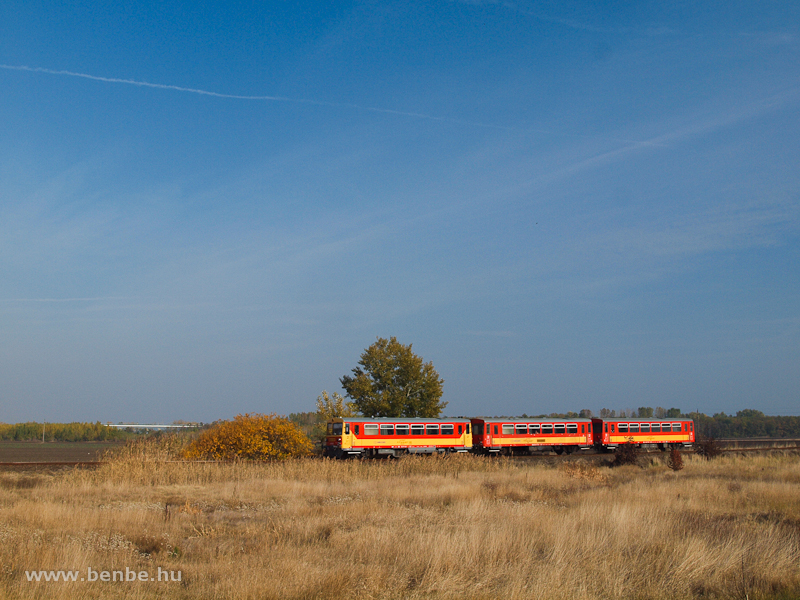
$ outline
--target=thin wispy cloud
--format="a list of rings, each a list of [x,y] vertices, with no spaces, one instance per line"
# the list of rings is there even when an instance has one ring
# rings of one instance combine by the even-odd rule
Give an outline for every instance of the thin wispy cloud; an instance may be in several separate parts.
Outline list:
[[[620,160],[636,152],[661,147],[667,147],[700,137],[714,131],[756,118],[795,103],[800,99],[800,89],[792,89],[787,92],[772,96],[753,103],[741,109],[735,110],[721,116],[715,116],[660,134],[642,142],[628,142],[625,146],[597,154],[564,167],[538,179],[537,183],[563,178],[584,170]]]
[[[63,298],[20,298],[0,299],[0,303],[73,303],[118,300],[128,300],[131,298],[118,296],[103,296],[101,297],[85,297]]]
[[[587,21],[565,18],[535,10],[516,2],[510,2],[506,0],[459,0],[463,3],[478,6],[488,4],[500,6],[507,10],[541,21],[551,23],[575,30],[594,33],[620,35],[631,34],[641,34],[653,36],[675,34],[674,29],[667,27],[651,27],[643,28],[602,26]]]
[[[600,248],[629,260],[631,256],[649,260],[655,258],[676,258],[712,252],[777,245],[789,230],[797,229],[798,211],[790,202],[770,201],[753,201],[734,205],[728,204],[676,217],[666,222],[659,221],[633,227],[612,229],[603,233],[602,238],[588,238],[587,243],[597,252]]]

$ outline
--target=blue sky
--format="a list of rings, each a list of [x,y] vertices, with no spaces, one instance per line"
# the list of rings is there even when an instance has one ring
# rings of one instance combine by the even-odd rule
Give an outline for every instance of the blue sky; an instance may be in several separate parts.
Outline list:
[[[0,14],[0,421],[154,421],[227,419],[238,413],[310,411],[323,388],[332,393],[376,337],[395,336],[435,365],[443,379],[448,414],[534,414],[568,410],[665,406],[711,413],[756,408],[770,414],[800,414],[800,5],[788,2],[676,3],[470,2],[228,3],[52,3],[9,0]]]

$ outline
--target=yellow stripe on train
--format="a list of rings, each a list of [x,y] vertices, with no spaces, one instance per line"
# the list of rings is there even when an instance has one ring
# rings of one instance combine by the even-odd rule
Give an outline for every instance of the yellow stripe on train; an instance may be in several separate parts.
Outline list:
[[[469,447],[472,445],[472,438],[471,434],[467,434],[459,438],[441,439],[427,439],[396,437],[393,439],[377,439],[370,437],[357,437],[352,434],[348,435],[346,434],[342,436],[342,448],[362,447],[367,446],[373,447],[377,446],[396,447],[410,447],[455,446],[460,447],[464,446]]]
[[[623,443],[637,441],[635,442],[650,443],[662,443],[689,442],[691,440],[689,435],[649,435],[645,436],[636,434],[638,435],[623,435],[609,436],[610,443]]]
[[[587,435],[576,437],[565,437],[563,436],[546,438],[538,437],[533,438],[527,437],[493,437],[492,442],[495,445],[513,444],[526,445],[534,445],[570,444],[588,444]]]

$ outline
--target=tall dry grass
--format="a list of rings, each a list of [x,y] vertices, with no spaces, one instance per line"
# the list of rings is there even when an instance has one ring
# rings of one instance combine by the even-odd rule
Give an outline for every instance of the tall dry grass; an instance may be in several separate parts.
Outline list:
[[[684,457],[685,469],[673,473],[662,460],[611,469],[584,460],[547,464],[468,456],[424,457],[379,461],[301,460],[267,464],[170,462],[178,450],[164,441],[160,447],[132,446],[97,469],[46,475],[0,474],[0,596],[15,598],[460,598],[646,599],[717,598],[796,598],[800,593],[800,461],[797,456],[724,457],[712,462]],[[182,571],[182,583],[28,583],[23,572],[31,569],[109,570],[134,569]]]

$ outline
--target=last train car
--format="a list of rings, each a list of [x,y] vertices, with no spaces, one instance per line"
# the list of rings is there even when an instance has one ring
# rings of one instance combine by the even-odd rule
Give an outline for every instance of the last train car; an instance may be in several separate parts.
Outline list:
[[[559,454],[565,453],[569,454],[579,450],[589,450],[593,444],[591,419],[561,419],[545,417],[543,418],[472,418],[472,426],[474,451],[479,453],[523,454],[540,451],[553,451]]]
[[[333,458],[390,456],[400,456],[406,454],[427,454],[457,452],[469,452],[472,448],[471,421],[465,418],[369,418],[361,416],[334,419],[328,422],[324,455]]]
[[[651,447],[663,450],[670,448],[691,447],[695,440],[694,422],[689,419],[660,419],[631,417],[609,419],[593,418],[592,423],[596,448],[603,450],[615,450],[619,445],[631,444],[646,448]]]

